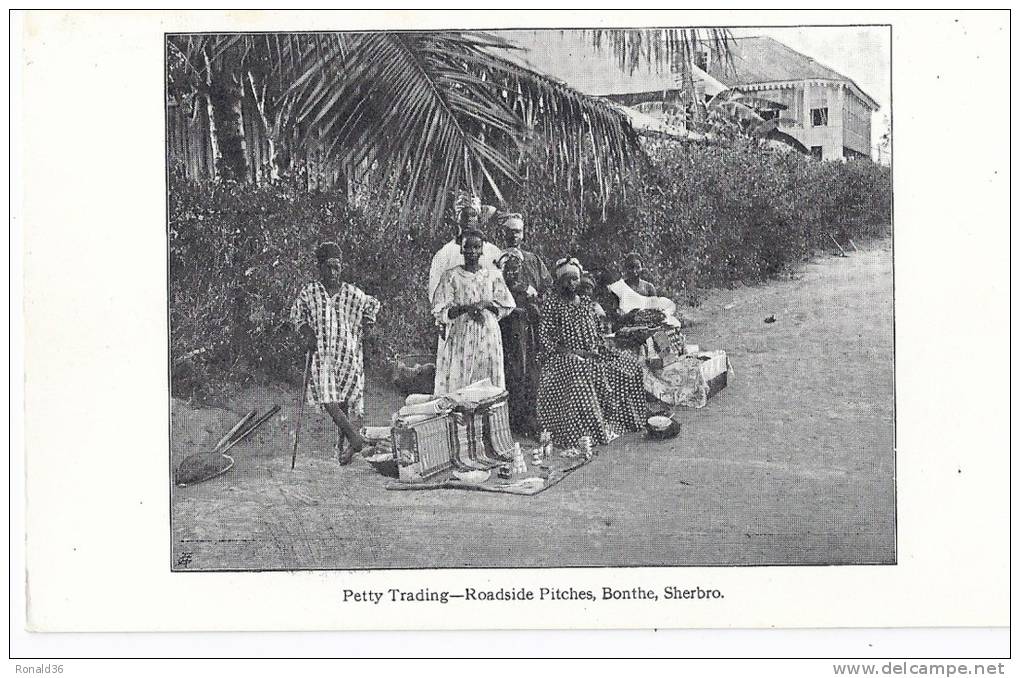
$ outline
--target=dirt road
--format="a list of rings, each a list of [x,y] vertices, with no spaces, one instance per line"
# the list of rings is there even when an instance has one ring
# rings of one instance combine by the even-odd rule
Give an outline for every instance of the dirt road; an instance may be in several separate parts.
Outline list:
[[[793,278],[763,286],[714,291],[696,312],[701,322],[688,332],[688,342],[729,352],[736,379],[702,410],[685,412],[680,437],[656,444],[634,434],[603,448],[595,460],[543,494],[527,497],[451,490],[410,492],[385,491],[386,480],[360,458],[347,468],[330,461],[330,437],[318,413],[310,415],[296,471],[289,471],[296,394],[278,387],[249,389],[231,398],[230,409],[193,409],[178,400],[172,404],[173,462],[198,449],[207,449],[248,408],[281,403],[284,413],[236,451],[236,466],[226,475],[190,488],[172,488],[174,569],[257,569],[660,565],[866,564],[895,561],[895,500],[892,264],[890,241],[882,241],[847,258],[824,258],[806,265]],[[368,423],[384,423],[399,401],[396,394],[370,384]]]

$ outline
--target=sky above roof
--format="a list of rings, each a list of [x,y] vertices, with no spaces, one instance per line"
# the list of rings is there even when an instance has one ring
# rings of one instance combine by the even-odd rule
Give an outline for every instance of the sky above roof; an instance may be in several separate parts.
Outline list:
[[[890,32],[888,27],[879,26],[841,27],[804,27],[790,28],[768,27],[736,28],[730,29],[734,37],[755,36],[769,36],[806,55],[851,79],[880,105],[879,116],[889,113],[891,93],[890,82]]]
[[[873,115],[872,142],[876,142],[887,126],[891,97],[890,66],[890,32],[887,26],[814,26],[810,27],[750,27],[729,29],[734,37],[769,36],[853,81],[880,106]],[[515,58],[531,67],[566,82],[588,94],[599,95],[652,90],[667,86],[674,77],[644,67],[631,74],[620,71],[614,55],[609,50],[601,54],[592,51],[590,37],[583,37],[579,31],[494,31],[526,49]]]

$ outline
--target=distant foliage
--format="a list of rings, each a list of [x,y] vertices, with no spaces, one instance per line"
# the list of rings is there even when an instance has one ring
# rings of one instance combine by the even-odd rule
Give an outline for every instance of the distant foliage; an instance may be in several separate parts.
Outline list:
[[[300,379],[300,351],[287,325],[289,307],[300,285],[316,276],[313,247],[323,239],[337,240],[345,254],[345,278],[384,302],[378,325],[365,339],[368,367],[386,367],[397,353],[427,353],[434,349],[434,335],[425,292],[431,255],[453,235],[406,223],[379,221],[373,199],[355,208],[340,194],[310,194],[286,185],[259,188],[228,183],[211,186],[190,184],[172,171],[170,187],[170,312],[174,391],[183,396],[200,395],[211,385],[258,377]],[[832,249],[830,234],[841,241],[884,234],[890,229],[892,189],[890,168],[863,161],[820,163],[794,153],[774,152],[752,142],[715,146],[646,141],[650,161],[608,205],[576,188],[568,200],[540,168],[530,168],[510,203],[526,216],[528,245],[550,264],[561,255],[577,255],[587,268],[613,275],[624,252],[642,252],[650,278],[662,292],[681,302],[696,303],[699,288],[766,280],[820,249]],[[202,350],[184,361],[180,357]]]

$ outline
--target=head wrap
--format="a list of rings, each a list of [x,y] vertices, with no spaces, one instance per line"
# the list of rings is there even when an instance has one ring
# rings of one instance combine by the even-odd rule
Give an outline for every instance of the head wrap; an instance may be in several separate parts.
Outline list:
[[[464,191],[459,191],[456,196],[454,203],[454,212],[458,220],[462,212],[469,208],[480,214],[482,210],[481,200],[478,196],[472,195]]]
[[[499,214],[497,218],[498,222],[503,228],[517,230],[523,230],[524,226],[523,216],[519,213],[513,213],[505,212]]]
[[[342,259],[342,252],[340,248],[335,242],[329,241],[321,243],[316,249],[315,252],[316,259],[320,264],[329,259]]]
[[[554,268],[554,274],[556,279],[559,280],[564,274],[570,270],[575,270],[579,278],[583,270],[581,265],[576,258],[564,258],[557,261]]]

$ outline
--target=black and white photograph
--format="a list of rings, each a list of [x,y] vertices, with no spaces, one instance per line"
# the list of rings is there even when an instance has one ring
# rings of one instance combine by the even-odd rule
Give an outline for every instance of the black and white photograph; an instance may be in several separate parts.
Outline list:
[[[170,567],[174,572],[484,568],[890,565],[898,563],[893,266],[892,25],[763,26],[186,33],[165,34],[165,92],[170,414]]]
[[[1010,644],[1011,501],[1010,364],[1010,13],[1001,10],[168,10],[13,10],[10,14],[10,647],[12,673],[116,677],[150,669],[112,659],[176,657],[190,676],[222,675],[222,658],[253,660],[237,667],[255,678],[281,667],[267,658],[481,657],[488,671],[515,670],[492,657],[682,657],[692,676],[747,673],[747,659],[761,675],[1004,675]],[[154,678],[179,671],[175,662],[149,663]]]

